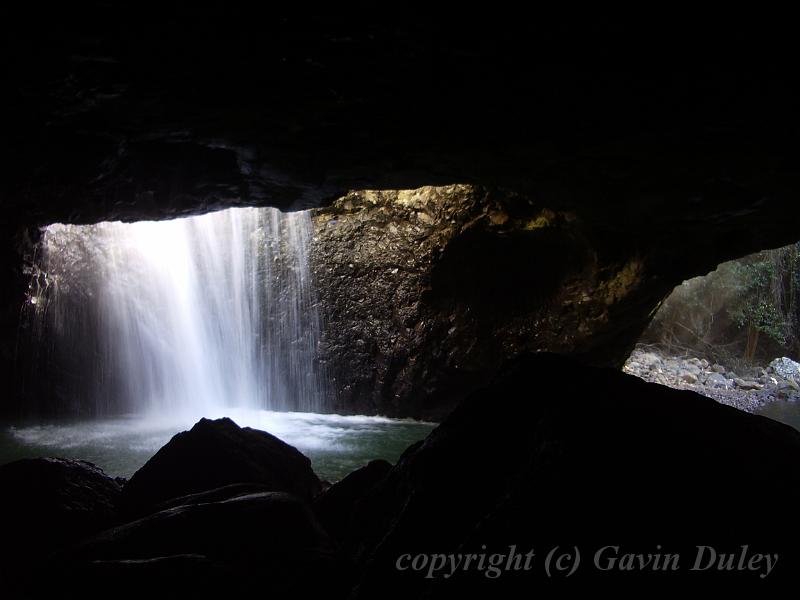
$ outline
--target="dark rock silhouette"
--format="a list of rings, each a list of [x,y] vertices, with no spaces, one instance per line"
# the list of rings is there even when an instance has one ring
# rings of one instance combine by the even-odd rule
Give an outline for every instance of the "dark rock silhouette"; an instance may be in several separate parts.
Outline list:
[[[529,355],[516,360],[493,384],[469,398],[420,445],[408,451],[389,474],[359,501],[358,510],[344,542],[364,572],[355,597],[414,598],[426,593],[442,598],[486,587],[486,593],[510,592],[516,585],[539,586],[547,579],[541,566],[544,553],[557,545],[579,546],[586,562],[576,578],[617,585],[648,578],[648,573],[602,573],[590,566],[593,551],[613,543],[630,552],[655,552],[657,546],[683,555],[685,570],[673,576],[702,578],[703,574],[688,572],[696,545],[705,544],[738,551],[741,544],[780,555],[782,561],[771,575],[772,581],[791,581],[797,576],[798,554],[795,546],[800,524],[772,506],[796,506],[800,498],[800,479],[796,467],[800,458],[800,433],[787,426],[725,406],[697,394],[653,385],[615,371],[581,367],[569,360],[551,355]],[[451,578],[425,579],[425,572],[397,571],[395,562],[402,554],[507,552],[510,544],[522,551],[537,550],[538,569],[493,580],[475,569],[457,573]],[[729,577],[729,581],[758,581],[758,574],[705,572],[705,577]]]
[[[84,461],[55,458],[21,459],[0,467],[0,526],[3,542],[0,546],[0,589],[25,573],[31,565],[43,560],[53,552],[115,523],[118,517],[117,511],[121,485],[93,464]]]
[[[300,597],[325,593],[341,598],[352,575],[349,564],[340,557],[336,546],[318,524],[306,502],[292,495],[280,492],[262,492],[221,501],[178,506],[105,531],[58,556],[48,568],[56,570],[58,583],[53,591],[81,591],[91,597],[102,597],[120,576],[127,582],[125,594],[146,593],[160,597],[177,592],[184,594],[191,590],[203,597],[214,591],[229,593],[255,591],[287,597]],[[50,583],[43,583],[44,591],[51,588]]]
[[[391,470],[392,465],[384,460],[373,460],[366,465],[354,471],[322,492],[314,501],[314,510],[318,518],[327,531],[337,540],[345,540],[352,527],[353,520],[358,518],[357,512],[359,503],[370,490],[381,482]]]
[[[231,484],[262,484],[267,490],[289,492],[309,502],[321,489],[321,483],[312,470],[309,459],[294,448],[268,433],[250,428],[241,428],[228,418],[214,420],[202,419],[188,431],[177,434],[131,477],[122,490],[122,505],[129,515],[144,514],[171,499],[201,492],[205,492]]]

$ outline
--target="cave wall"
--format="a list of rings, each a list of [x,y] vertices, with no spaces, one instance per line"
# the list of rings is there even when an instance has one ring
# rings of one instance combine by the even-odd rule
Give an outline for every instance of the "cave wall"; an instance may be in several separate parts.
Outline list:
[[[412,325],[370,325],[335,312],[332,318],[357,328],[364,350],[344,348],[339,340],[330,340],[331,348],[342,347],[341,368],[361,368],[367,354],[386,362],[375,372],[350,376],[375,410],[389,410],[398,392],[396,371],[406,368],[412,381],[428,382],[397,342],[378,344],[376,330],[397,331],[413,351],[440,366],[470,365],[469,338],[491,342],[492,358],[523,346],[575,353],[594,363],[617,364],[659,302],[680,280],[711,271],[719,262],[798,239],[799,132],[792,21],[727,13],[708,20],[676,14],[638,23],[612,17],[559,20],[523,18],[507,10],[380,11],[363,7],[315,13],[278,9],[267,16],[223,3],[169,5],[152,11],[124,3],[90,3],[47,10],[19,4],[9,11],[3,45],[5,82],[0,189],[3,285],[0,330],[0,377],[11,380],[26,282],[19,269],[39,226],[50,223],[169,218],[231,206],[275,206],[287,210],[327,206],[351,190],[414,189],[426,185],[470,184],[491,191],[491,202],[528,206],[573,220],[527,235],[499,235],[511,226],[484,217],[466,227],[484,209],[460,208],[451,234],[434,223],[412,220],[429,239],[453,237],[439,260],[423,246],[413,268],[430,269],[430,282],[408,276],[407,288],[430,288],[427,299],[416,308],[393,296]],[[538,260],[536,252],[558,257],[565,268],[542,299],[530,290],[518,295],[506,280],[493,297],[484,296],[470,273],[514,275],[517,263]],[[331,257],[331,268],[345,276],[359,234],[372,235],[366,227],[351,232],[348,249]],[[437,342],[450,328],[432,314],[454,316],[458,343]],[[427,392],[412,401],[414,412],[425,412]],[[340,305],[357,297],[342,283]],[[342,224],[361,211],[341,207]],[[383,308],[357,312],[377,321]],[[530,338],[553,326],[552,332],[544,342]],[[373,279],[388,289],[392,274]],[[532,304],[525,316],[514,299]],[[391,298],[378,288],[375,298]]]
[[[310,255],[324,323],[320,354],[335,387],[338,411],[441,418],[464,395],[487,381],[502,363],[524,351],[548,351],[582,356],[586,362],[619,368],[666,287],[650,284],[646,256],[636,253],[612,253],[589,234],[587,224],[576,213],[555,211],[523,195],[466,184],[410,190],[353,192],[314,212],[314,235]]]

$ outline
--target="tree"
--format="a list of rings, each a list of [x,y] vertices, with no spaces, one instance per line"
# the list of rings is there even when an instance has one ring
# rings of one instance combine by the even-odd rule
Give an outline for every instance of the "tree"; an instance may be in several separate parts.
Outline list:
[[[797,309],[795,299],[797,295],[798,275],[797,271],[798,243],[782,248],[760,252],[745,259],[731,263],[735,275],[734,280],[738,288],[738,293],[734,296],[735,300],[728,309],[730,315],[739,328],[745,332],[746,340],[743,358],[748,362],[752,362],[756,355],[760,338],[762,334],[767,336],[782,346],[787,348],[796,344],[797,336]]]
[[[724,263],[707,276],[691,279],[678,286],[662,305],[642,341],[659,344],[671,353],[690,353],[697,354],[725,363],[744,362],[743,366],[750,366],[758,358],[771,359],[778,353],[796,357],[800,346],[800,308],[798,301],[800,286],[800,243],[781,248],[763,251],[738,260]]]

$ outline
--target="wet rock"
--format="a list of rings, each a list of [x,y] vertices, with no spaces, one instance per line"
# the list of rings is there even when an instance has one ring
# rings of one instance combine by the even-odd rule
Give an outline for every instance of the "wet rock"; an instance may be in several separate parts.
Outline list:
[[[9,577],[18,566],[26,569],[59,548],[112,525],[118,517],[117,509],[120,496],[120,486],[99,468],[89,462],[56,458],[22,459],[0,467],[0,530],[3,536],[0,553],[0,573],[5,569]]]
[[[234,484],[261,484],[271,491],[282,491],[291,493],[310,501],[321,489],[321,483],[312,470],[309,459],[293,447],[266,432],[247,428],[241,428],[228,418],[215,420],[201,419],[191,430],[177,434],[131,477],[122,492],[123,507],[130,514],[144,514],[169,500]]]
[[[153,510],[157,512],[180,506],[185,506],[215,502],[218,502],[252,494],[270,491],[268,485],[257,483],[240,483],[225,486],[211,490],[170,499],[155,506]]]

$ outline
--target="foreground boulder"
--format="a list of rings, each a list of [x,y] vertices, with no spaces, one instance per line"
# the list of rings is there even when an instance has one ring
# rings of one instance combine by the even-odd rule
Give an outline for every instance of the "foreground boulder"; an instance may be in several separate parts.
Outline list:
[[[117,517],[117,507],[120,496],[120,485],[116,480],[109,477],[98,467],[89,462],[56,458],[21,459],[0,467],[0,529],[3,538],[0,547],[0,580],[7,578],[3,583],[18,576],[17,567],[27,567],[58,549],[81,538],[92,534],[113,524]]]
[[[206,598],[211,592],[228,595],[250,591],[281,597],[309,597],[326,593],[337,597],[345,594],[351,573],[347,563],[340,558],[337,548],[317,522],[308,504],[295,496],[280,492],[261,492],[237,497],[224,501],[189,504],[161,511],[138,520],[109,529],[63,553],[44,567],[57,582],[42,581],[41,592],[53,587],[55,592],[84,597],[107,597],[108,591],[125,581],[125,597],[141,594],[147,596],[166,597],[173,593],[183,598],[190,592]]]
[[[392,466],[389,462],[380,459],[371,461],[366,465],[348,474],[345,478],[329,487],[315,499],[314,504],[315,513],[326,530],[331,535],[337,540],[343,541],[348,538],[348,532],[357,513],[360,502],[391,470]]]
[[[177,434],[134,474],[124,487],[122,495],[123,506],[129,515],[141,515],[152,511],[172,499],[217,489],[234,484],[261,484],[265,490],[288,492],[309,501],[321,490],[321,483],[311,468],[310,460],[296,449],[267,432],[240,427],[229,418],[215,420],[201,419],[191,430]]]
[[[722,405],[694,393],[650,384],[619,372],[588,368],[557,356],[537,355],[520,358],[492,385],[470,397],[421,444],[408,450],[394,468],[360,499],[345,542],[363,571],[354,598],[466,597],[483,588],[494,597],[512,594],[518,586],[540,586],[552,582],[543,568],[547,553],[557,546],[580,549],[583,565],[571,579],[618,586],[644,580],[662,583],[710,578],[759,583],[766,570],[763,559],[755,569],[690,571],[700,544],[738,556],[747,544],[746,566],[753,554],[778,554],[780,559],[765,582],[794,582],[800,568],[796,546],[800,525],[785,509],[800,503],[800,433],[790,427]],[[681,556],[681,570],[674,572],[601,570],[592,564],[595,552],[611,544],[626,553],[675,553]],[[518,554],[534,551],[531,570],[503,571],[494,579],[476,565],[452,573],[443,560],[434,572],[429,571],[431,554],[451,556],[509,554],[512,545]],[[411,559],[423,552],[429,557],[412,564]]]

